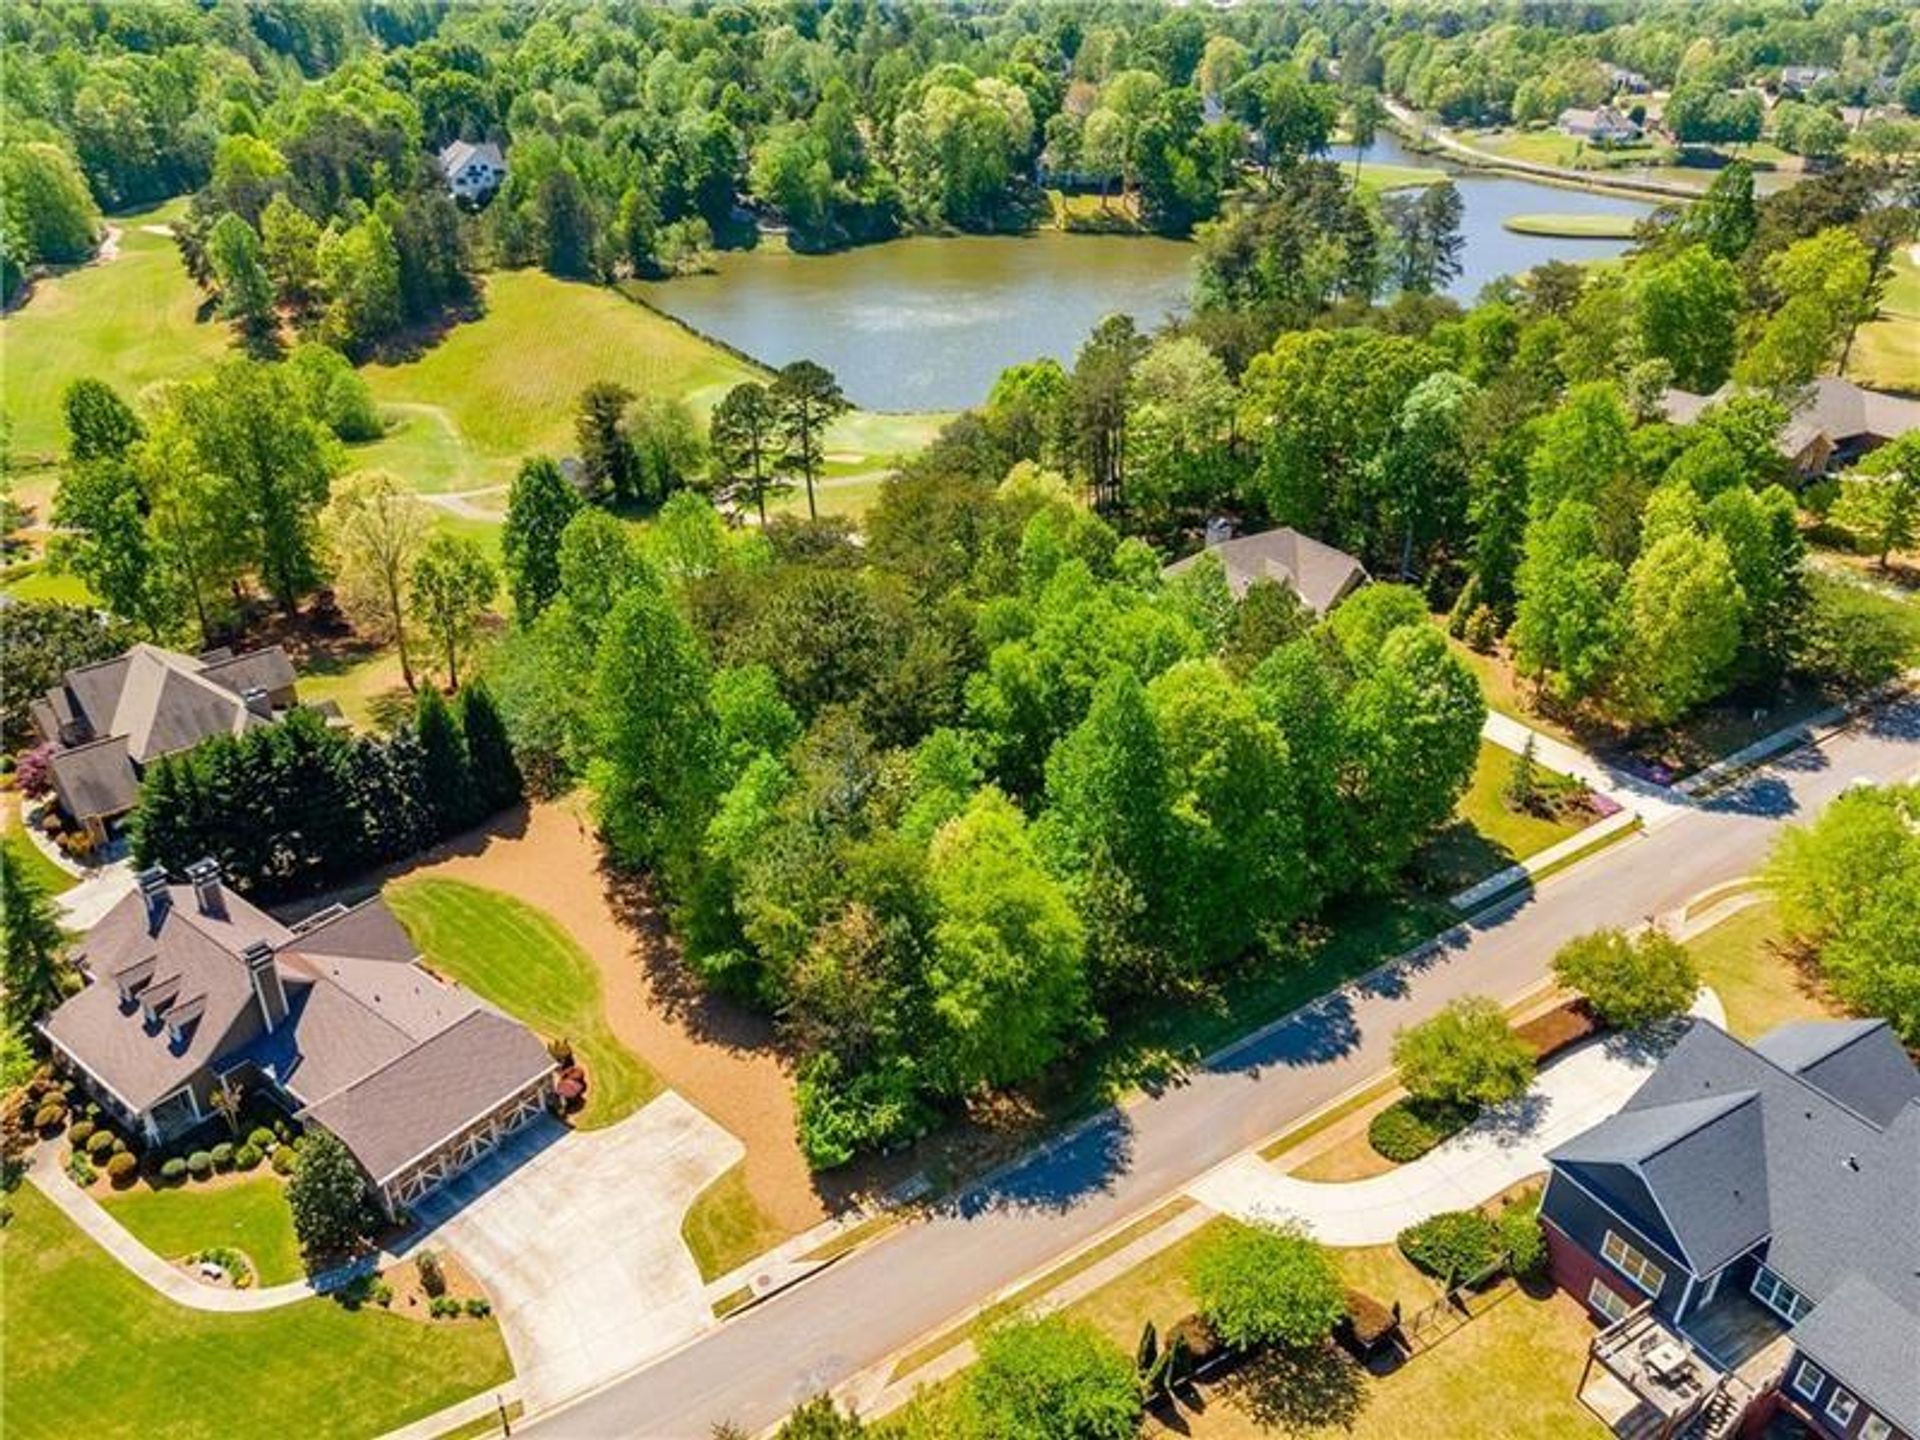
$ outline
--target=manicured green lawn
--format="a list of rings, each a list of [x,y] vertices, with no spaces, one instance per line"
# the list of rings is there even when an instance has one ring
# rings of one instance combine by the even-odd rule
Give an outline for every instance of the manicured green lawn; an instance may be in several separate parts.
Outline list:
[[[63,893],[78,883],[77,878],[48,859],[32,841],[15,829],[19,824],[18,791],[9,791],[5,797],[3,843],[22,871],[42,893],[50,897]]]
[[[186,1185],[156,1190],[143,1185],[107,1196],[102,1203],[114,1218],[163,1259],[176,1259],[216,1246],[237,1248],[247,1255],[255,1270],[255,1284],[265,1287],[296,1280],[304,1273],[282,1182],[266,1174],[220,1184]]]
[[[785,1232],[765,1215],[748,1189],[743,1161],[722,1174],[697,1196],[684,1217],[681,1233],[699,1268],[703,1280],[711,1281],[727,1274],[786,1238]]]
[[[361,1437],[383,1433],[508,1380],[513,1367],[493,1321],[429,1325],[366,1308],[353,1313],[324,1298],[242,1316],[189,1310],[164,1299],[98,1249],[36,1190],[24,1184],[10,1197],[15,1217],[1,1234],[7,1296],[0,1322],[0,1360],[9,1440],[63,1440],[80,1432],[96,1439],[163,1440],[167,1437]]]
[[[1799,1020],[1836,1018],[1844,1013],[1819,993],[1781,947],[1783,938],[1774,904],[1767,899],[1739,911],[1687,942],[1703,983],[1713,988],[1726,1008],[1728,1032],[1742,1039],[1753,1039],[1782,1024]]]
[[[487,279],[485,316],[454,327],[420,357],[400,363],[368,365],[363,371],[392,428],[383,439],[351,450],[354,467],[391,470],[422,491],[468,490],[508,482],[528,453],[568,454],[575,450],[575,407],[580,392],[595,381],[613,380],[638,393],[678,397],[703,417],[732,385],[765,373],[660,314],[605,287],[562,281],[539,271],[496,271]],[[846,471],[879,468],[920,450],[950,416],[938,413],[899,415],[855,411],[841,418],[827,434],[828,459]]]
[[[1848,360],[1847,375],[1868,387],[1920,393],[1920,268],[1907,253],[1900,252],[1894,259],[1891,277],[1877,318],[1859,329]]]
[[[552,917],[508,895],[458,881],[424,877],[390,885],[384,894],[433,969],[465,985],[549,1038],[567,1037],[588,1073],[588,1102],[576,1119],[585,1128],[610,1124],[634,1112],[663,1088],[658,1076],[611,1033],[603,1010],[599,979],[592,960]]]
[[[1435,891],[1451,894],[1578,833],[1589,820],[1553,818],[1511,810],[1502,797],[1519,757],[1501,746],[1482,740],[1470,788],[1456,808],[1456,819],[1429,842],[1419,862]],[[1541,766],[1542,783],[1554,777]]]
[[[6,580],[0,583],[0,590],[19,601],[49,601],[71,605],[90,605],[96,602],[87,584],[76,575],[54,570],[43,561],[28,561],[12,567]]]
[[[1408,166],[1379,163],[1363,163],[1357,176],[1360,190],[1376,193],[1388,190],[1427,186],[1447,178],[1447,172],[1438,168]],[[1352,158],[1349,152],[1344,158],[1337,147],[1329,155],[1329,159],[1342,166],[1349,175],[1353,173]]]
[[[223,324],[198,318],[203,297],[186,272],[171,237],[151,233],[143,227],[164,224],[182,211],[181,201],[109,220],[123,231],[116,259],[83,267],[38,284],[26,305],[0,323],[0,393],[15,427],[12,444],[19,460],[52,455],[65,443],[59,409],[60,394],[73,379],[91,376],[110,382],[130,401],[149,383],[194,377],[230,351],[230,334]]]
[[[1517,234],[1572,238],[1632,238],[1636,223],[1635,217],[1624,215],[1594,214],[1538,213],[1508,216],[1502,223],[1504,228]]]

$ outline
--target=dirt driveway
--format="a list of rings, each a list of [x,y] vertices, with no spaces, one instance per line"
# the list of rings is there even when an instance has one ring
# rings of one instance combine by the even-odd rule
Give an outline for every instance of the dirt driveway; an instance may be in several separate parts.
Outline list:
[[[838,1195],[819,1186],[803,1157],[795,1133],[792,1078],[776,1050],[770,1022],[706,994],[686,971],[644,884],[607,870],[581,801],[570,798],[507,813],[483,829],[458,838],[381,878],[428,876],[456,879],[509,894],[547,912],[575,938],[600,968],[609,1023],[616,1035],[658,1072],[668,1085],[746,1144],[746,1186],[768,1220],[789,1234],[808,1229],[829,1215]]]

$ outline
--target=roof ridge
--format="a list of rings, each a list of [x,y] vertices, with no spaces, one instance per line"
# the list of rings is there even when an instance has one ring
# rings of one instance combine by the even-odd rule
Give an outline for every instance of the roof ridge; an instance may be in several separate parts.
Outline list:
[[[490,1013],[500,1019],[504,1017],[484,1006],[477,1006],[439,1029],[412,1043],[395,1055],[317,1100],[308,1103],[305,1108],[310,1111],[334,1100],[369,1082],[477,1016]],[[343,987],[333,986],[353,998]],[[382,1017],[383,1023],[392,1025]],[[403,1038],[409,1038],[401,1031]]]
[[[1731,1115],[1749,1103],[1758,1103],[1763,1097],[1757,1089],[1739,1089],[1718,1095],[1648,1107],[1639,1113],[1645,1114],[1676,1109],[1683,1106],[1717,1104],[1717,1108],[1711,1114],[1689,1129],[1677,1135],[1646,1154],[1626,1163],[1636,1169]]]
[[[1814,1084],[1799,1073],[1788,1069],[1750,1044],[1714,1026],[1709,1028],[1746,1053],[1752,1056],[1807,1092],[1846,1114],[1878,1134],[1885,1134],[1884,1128],[1834,1095]],[[1888,1023],[1881,1017],[1853,1038],[1859,1039]],[[1827,1021],[1787,1022],[1809,1024],[1848,1024],[1854,1021]],[[1850,1039],[1846,1045],[1839,1046],[1822,1059],[1838,1053],[1853,1043]],[[1770,1035],[1785,1027],[1779,1025]]]

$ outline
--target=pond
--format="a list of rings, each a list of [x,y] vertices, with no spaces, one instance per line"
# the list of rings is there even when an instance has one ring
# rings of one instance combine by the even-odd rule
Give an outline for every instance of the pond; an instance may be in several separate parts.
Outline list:
[[[1159,238],[1093,236],[1044,231],[1024,237],[919,237],[823,256],[801,256],[772,247],[722,255],[715,272],[639,287],[650,303],[772,366],[808,357],[834,371],[849,398],[864,408],[887,411],[956,410],[979,404],[1005,366],[1046,355],[1069,364],[1091,328],[1106,315],[1123,310],[1148,329],[1186,306],[1193,246]],[[1501,227],[1506,216],[1527,213],[1645,215],[1649,203],[1511,178],[1464,173],[1455,176],[1465,202],[1463,272],[1449,293],[1470,300],[1488,280],[1554,259],[1584,260],[1622,254],[1626,241],[1516,235]],[[1366,162],[1435,169],[1436,161],[1407,152],[1392,136],[1382,136],[1365,154]],[[1351,149],[1333,155],[1351,166]]]

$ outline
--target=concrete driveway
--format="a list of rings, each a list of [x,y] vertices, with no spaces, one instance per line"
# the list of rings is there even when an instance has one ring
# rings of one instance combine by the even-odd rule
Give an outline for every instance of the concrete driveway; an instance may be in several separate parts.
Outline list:
[[[453,1250],[488,1288],[514,1362],[520,1390],[530,1409],[549,1405],[615,1377],[714,1324],[700,1275],[680,1236],[683,1215],[697,1194],[744,1155],[741,1142],[671,1091],[616,1126],[575,1133],[545,1118],[416,1208],[417,1217],[433,1230],[418,1243]]]
[[[1617,1112],[1652,1072],[1663,1047],[1635,1043],[1631,1037],[1611,1037],[1582,1045],[1545,1066],[1524,1098],[1485,1116],[1420,1159],[1374,1177],[1344,1183],[1298,1180],[1255,1153],[1248,1153],[1204,1176],[1188,1192],[1209,1207],[1244,1220],[1299,1223],[1323,1242],[1340,1247],[1390,1243],[1404,1229],[1442,1211],[1476,1208],[1515,1184],[1546,1170],[1545,1153]],[[1701,1022],[1725,1027],[1725,1012],[1711,989],[1702,991],[1691,1013]]]

